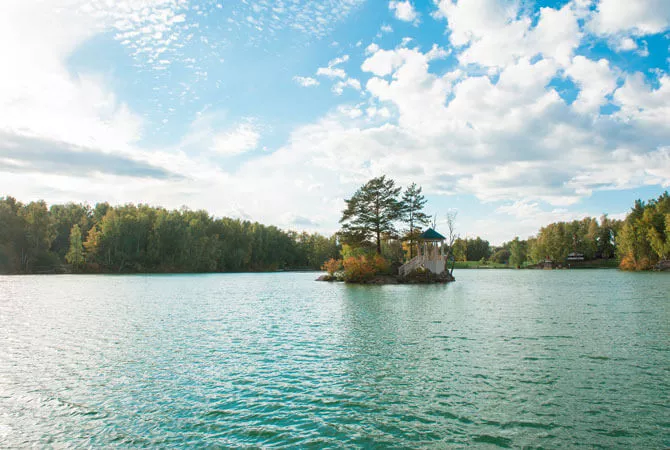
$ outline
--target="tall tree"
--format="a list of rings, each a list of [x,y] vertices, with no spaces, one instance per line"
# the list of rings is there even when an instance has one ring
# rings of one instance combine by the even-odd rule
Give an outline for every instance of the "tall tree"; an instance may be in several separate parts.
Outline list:
[[[403,220],[408,226],[408,230],[405,239],[409,241],[410,247],[410,259],[413,257],[414,245],[421,232],[420,226],[430,224],[430,217],[422,211],[427,201],[422,194],[422,188],[413,183],[407,187],[403,194],[402,199]]]
[[[80,270],[84,265],[85,261],[81,230],[78,224],[74,224],[71,229],[69,239],[69,250],[65,256],[65,260],[72,265],[75,270]]]
[[[510,255],[509,262],[511,266],[519,267],[526,261],[527,257],[527,241],[521,241],[518,236],[509,243],[509,247]]]
[[[340,221],[343,225],[340,233],[346,243],[360,245],[368,242],[372,239],[376,243],[376,253],[381,255],[381,240],[382,234],[392,235],[396,234],[395,222],[402,218],[403,211],[402,204],[398,199],[401,188],[395,186],[395,181],[382,176],[370,180],[365,185],[358,189],[350,199],[345,200],[346,206]]]

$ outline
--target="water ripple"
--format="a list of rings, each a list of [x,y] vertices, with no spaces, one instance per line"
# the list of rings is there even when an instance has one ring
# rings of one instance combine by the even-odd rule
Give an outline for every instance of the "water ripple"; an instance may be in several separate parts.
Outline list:
[[[602,271],[471,271],[459,274],[458,283],[446,286],[350,286],[312,282],[315,274],[248,274],[228,275],[0,277],[0,447],[283,447],[429,447],[552,448],[556,447],[661,448],[670,446],[670,408],[663,397],[670,389],[670,302],[657,292],[670,292],[670,277]]]

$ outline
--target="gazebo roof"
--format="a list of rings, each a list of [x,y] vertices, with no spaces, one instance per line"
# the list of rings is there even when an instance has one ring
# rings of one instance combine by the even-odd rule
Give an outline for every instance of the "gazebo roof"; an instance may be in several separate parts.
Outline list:
[[[446,238],[432,228],[428,228],[427,230],[423,232],[420,236],[420,240],[421,239],[425,241],[438,241],[445,240]]]

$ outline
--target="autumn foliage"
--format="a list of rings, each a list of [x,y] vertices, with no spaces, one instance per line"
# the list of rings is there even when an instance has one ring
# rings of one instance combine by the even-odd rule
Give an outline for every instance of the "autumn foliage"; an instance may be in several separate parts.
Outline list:
[[[338,260],[331,258],[323,264],[322,269],[323,270],[327,272],[330,276],[334,276],[334,274],[342,269],[342,260],[338,259]]]
[[[365,256],[355,257],[352,256],[347,258],[343,261],[345,281],[352,282],[361,282],[369,280],[374,276],[376,272],[371,260]]]
[[[365,282],[377,275],[390,273],[390,264],[386,259],[379,255],[375,255],[373,256],[352,256],[345,258],[343,262],[344,272],[344,280],[350,282]]]

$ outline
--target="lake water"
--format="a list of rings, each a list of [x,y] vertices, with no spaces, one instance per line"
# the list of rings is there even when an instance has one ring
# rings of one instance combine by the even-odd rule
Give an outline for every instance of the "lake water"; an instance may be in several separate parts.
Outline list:
[[[65,447],[307,446],[458,447],[575,447],[662,448],[670,446],[670,275],[649,273],[630,274],[611,270],[549,271],[458,270],[456,284],[416,286],[353,286],[314,282],[316,273],[238,274],[142,276],[38,276],[0,277],[0,447],[46,446]]]

